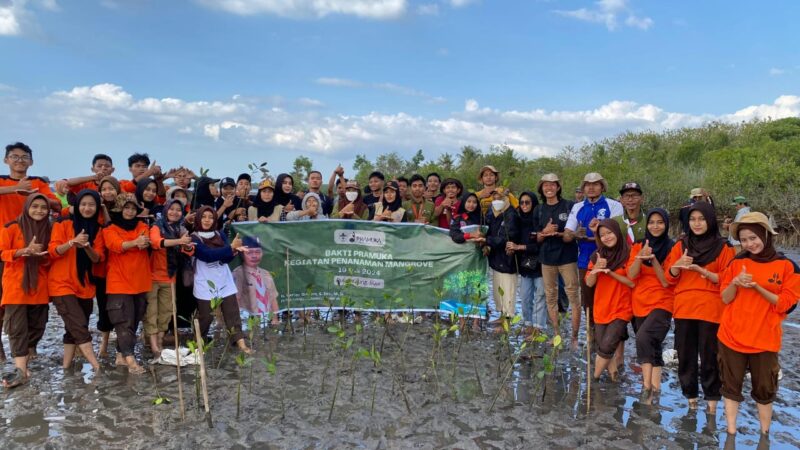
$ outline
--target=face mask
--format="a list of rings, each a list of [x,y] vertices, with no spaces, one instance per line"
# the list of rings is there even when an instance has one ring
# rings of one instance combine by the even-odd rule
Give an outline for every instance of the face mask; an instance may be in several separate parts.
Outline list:
[[[345,193],[345,195],[346,199],[350,202],[354,202],[358,197],[358,193],[357,192],[349,191]]]
[[[493,200],[492,203],[493,210],[494,209],[498,211],[502,209],[505,205],[505,201],[503,200]]]

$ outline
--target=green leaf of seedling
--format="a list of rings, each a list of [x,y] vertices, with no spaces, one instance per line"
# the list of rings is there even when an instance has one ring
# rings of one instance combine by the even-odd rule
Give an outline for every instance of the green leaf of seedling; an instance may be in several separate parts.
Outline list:
[[[562,343],[562,339],[560,335],[555,335],[557,336],[554,336],[552,343],[554,347],[560,347],[560,346]]]
[[[511,324],[514,325],[520,322],[522,318],[520,315],[517,315],[512,318]]]
[[[349,349],[352,346],[354,339],[355,338],[351,337],[346,341],[345,345],[345,349]]]
[[[216,288],[215,283],[211,280],[207,280],[207,283],[210,289],[215,290]]]
[[[545,375],[545,371],[544,370],[540,370],[537,374],[537,378],[542,379],[543,379],[544,375]]]
[[[538,343],[542,343],[546,341],[547,339],[545,335],[541,334],[539,335],[537,335],[534,339],[534,341]]]
[[[359,323],[358,322],[355,326],[355,329],[356,333],[360,333],[362,331],[363,327],[363,325]]]
[[[520,352],[522,352],[527,346],[527,342],[523,342],[520,348]]]
[[[442,329],[439,333],[440,337],[446,337],[448,333],[448,330],[446,329]]]
[[[327,329],[328,332],[333,334],[337,334],[340,330],[339,326],[329,326]]]
[[[448,331],[450,332],[454,332],[459,329],[457,328],[459,327],[458,324],[452,324]]]
[[[506,319],[502,319],[502,324],[503,330],[507,333],[509,332],[510,328],[509,323]]]

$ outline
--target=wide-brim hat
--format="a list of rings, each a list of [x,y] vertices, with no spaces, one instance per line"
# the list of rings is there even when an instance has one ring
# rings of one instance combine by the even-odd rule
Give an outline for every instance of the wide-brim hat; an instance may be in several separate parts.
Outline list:
[[[586,174],[581,184],[581,190],[584,190],[585,184],[590,183],[594,183],[599,182],[602,184],[604,192],[608,190],[608,184],[601,174],[596,172],[591,172]]]
[[[486,170],[490,170],[491,171],[499,178],[499,171],[492,165],[485,165],[480,169],[478,177],[478,181],[481,181],[483,175]]]
[[[553,182],[558,183],[559,187],[561,187],[560,179],[556,174],[552,173],[547,173],[542,176],[539,181],[537,185],[537,191],[540,190],[544,182]]]
[[[739,221],[735,222],[730,225],[730,235],[737,239],[738,237],[739,226],[742,224],[756,224],[764,227],[767,232],[773,235],[779,234],[774,230],[770,224],[769,219],[766,215],[760,212],[751,212],[743,215]]]
[[[115,200],[114,205],[111,210],[113,212],[123,212],[124,207],[127,203],[131,203],[136,206],[137,210],[137,215],[143,211],[143,207],[138,203],[134,197],[127,193],[123,193],[118,195]]]
[[[698,197],[702,197],[704,195],[703,190],[702,188],[692,188],[690,192],[690,198]]]

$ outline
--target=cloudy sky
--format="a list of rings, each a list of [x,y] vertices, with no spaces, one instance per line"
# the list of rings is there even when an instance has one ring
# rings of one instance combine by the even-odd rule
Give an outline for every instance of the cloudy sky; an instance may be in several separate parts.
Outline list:
[[[212,167],[212,176],[237,175],[250,162],[267,161],[273,174],[290,169],[295,156],[306,155],[327,174],[339,161],[349,169],[357,152],[371,156],[390,151],[411,154],[421,147],[429,160],[467,144],[485,149],[494,144],[506,144],[532,158],[628,130],[661,129],[697,125],[710,120],[737,121],[800,115],[800,50],[795,32],[800,3],[792,0],[766,2],[603,0],[77,0],[0,0],[0,54],[5,68],[0,74],[0,135],[5,143],[21,140],[35,148],[34,174],[64,177],[86,174],[93,154],[101,151],[114,156],[119,175],[127,175],[125,158],[134,151],[147,151],[164,166]]]

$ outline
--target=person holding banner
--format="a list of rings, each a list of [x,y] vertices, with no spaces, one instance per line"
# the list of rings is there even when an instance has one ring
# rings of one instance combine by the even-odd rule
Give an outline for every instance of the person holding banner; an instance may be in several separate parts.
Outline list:
[[[344,196],[340,196],[333,212],[333,218],[362,220],[366,219],[368,212],[368,208],[363,200],[360,187],[357,181],[353,179],[347,181]]]
[[[238,291],[228,264],[232,261],[236,254],[246,250],[238,233],[229,245],[225,236],[216,230],[217,217],[215,211],[208,205],[197,210],[196,230],[192,235],[192,241],[196,244],[195,255],[195,272],[193,292],[198,301],[198,317],[200,325],[200,334],[205,338],[208,334],[213,317],[212,302],[219,302],[225,323],[222,327],[229,332],[230,343],[235,343],[242,351],[248,354],[252,352],[245,342],[236,295]]]
[[[467,193],[460,201],[458,209],[450,224],[450,235],[452,240],[457,243],[464,243],[469,241],[479,245],[485,243],[485,238],[482,234],[480,228],[483,222],[480,210],[480,205],[478,197],[475,193]]]
[[[406,211],[408,222],[412,222],[426,224],[432,224],[437,218],[435,211],[435,206],[433,202],[425,198],[425,180],[420,174],[413,174],[410,179],[410,199],[403,203],[403,207]]]
[[[515,316],[518,264],[513,250],[508,250],[507,246],[508,242],[518,242],[520,237],[519,217],[509,200],[509,194],[504,188],[498,187],[492,193],[491,207],[486,216],[486,223],[488,227],[484,252],[488,257],[489,265],[492,271],[493,298],[501,319]]]

